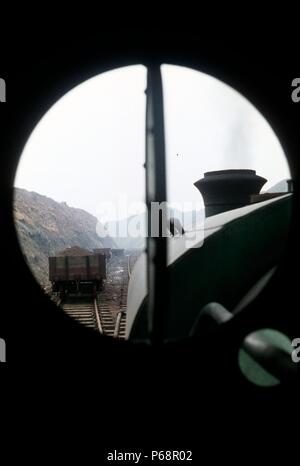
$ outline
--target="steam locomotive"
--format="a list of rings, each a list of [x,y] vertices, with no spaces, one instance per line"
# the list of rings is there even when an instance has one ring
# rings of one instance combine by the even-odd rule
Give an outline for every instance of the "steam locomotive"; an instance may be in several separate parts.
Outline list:
[[[257,193],[267,180],[257,176],[253,170],[224,170],[207,174],[204,178],[195,183],[204,198],[206,219],[202,227],[202,237],[188,248],[185,235],[167,238],[168,257],[169,299],[166,314],[165,339],[170,341],[198,336],[206,332],[208,327],[216,326],[232,318],[252,302],[272,277],[287,245],[292,209],[293,196],[291,192]],[[286,341],[274,334],[262,334],[257,331],[251,338],[245,341],[246,352],[243,353],[242,364],[246,361],[251,370],[264,384],[273,379],[274,373],[281,378],[294,372],[295,368],[288,353]],[[132,340],[149,340],[149,323],[147,282],[146,277],[147,257],[143,252],[132,271],[128,292],[126,338]],[[292,184],[288,183],[290,192]],[[271,369],[270,373],[264,369]]]

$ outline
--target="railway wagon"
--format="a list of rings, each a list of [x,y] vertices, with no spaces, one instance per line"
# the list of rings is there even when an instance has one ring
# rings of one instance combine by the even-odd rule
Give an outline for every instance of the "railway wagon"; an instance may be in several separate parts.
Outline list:
[[[65,255],[49,257],[49,279],[52,284],[52,289],[54,292],[71,293],[87,293],[92,292],[94,293],[100,289],[102,282],[106,277],[106,259],[105,255],[99,254],[90,254],[88,255]]]
[[[95,248],[97,249],[93,249],[93,253],[96,254],[101,254],[105,256],[108,262],[110,260],[112,256],[112,252],[111,248]]]

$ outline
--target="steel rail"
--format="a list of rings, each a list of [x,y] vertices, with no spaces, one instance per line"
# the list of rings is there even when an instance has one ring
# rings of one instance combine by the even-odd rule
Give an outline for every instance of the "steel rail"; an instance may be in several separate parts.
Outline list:
[[[99,332],[102,334],[104,333],[103,330],[99,314],[99,311],[97,303],[97,299],[95,297],[93,301],[95,315],[98,328]]]

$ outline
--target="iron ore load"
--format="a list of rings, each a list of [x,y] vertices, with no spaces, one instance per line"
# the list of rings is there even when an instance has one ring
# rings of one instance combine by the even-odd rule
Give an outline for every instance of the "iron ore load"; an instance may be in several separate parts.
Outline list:
[[[52,284],[52,291],[63,293],[95,293],[100,290],[103,281],[106,277],[106,266],[107,258],[105,254],[90,251],[77,246],[73,246],[57,253],[57,255],[49,258],[49,279]]]

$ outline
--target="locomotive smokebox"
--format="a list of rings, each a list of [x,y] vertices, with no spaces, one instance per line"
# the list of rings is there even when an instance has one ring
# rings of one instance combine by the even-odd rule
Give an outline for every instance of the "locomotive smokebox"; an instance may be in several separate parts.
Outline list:
[[[262,187],[267,181],[265,178],[257,175],[255,170],[243,169],[229,169],[225,170],[213,171],[204,173],[204,177],[196,182],[194,184],[201,194],[203,198],[205,206],[205,215],[207,217],[238,208],[250,204],[250,195],[259,194]]]

